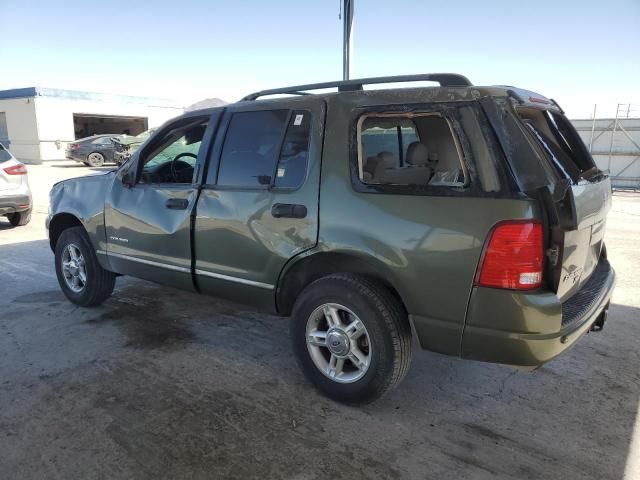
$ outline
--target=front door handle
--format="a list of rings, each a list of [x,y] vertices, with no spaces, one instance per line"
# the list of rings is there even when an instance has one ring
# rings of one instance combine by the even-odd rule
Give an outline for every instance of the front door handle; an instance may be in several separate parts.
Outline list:
[[[169,209],[183,210],[187,209],[189,202],[187,199],[173,198],[171,198],[166,201],[166,207]]]
[[[307,210],[306,206],[297,204],[283,204],[277,203],[272,206],[271,213],[274,218],[305,218],[307,214]]]

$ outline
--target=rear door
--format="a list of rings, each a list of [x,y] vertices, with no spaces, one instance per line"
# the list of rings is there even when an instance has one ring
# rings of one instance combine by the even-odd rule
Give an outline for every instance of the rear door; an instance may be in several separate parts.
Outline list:
[[[194,239],[196,280],[201,291],[270,309],[274,309],[275,289],[280,272],[290,258],[312,247],[317,243],[319,182],[325,106],[324,101],[315,97],[288,101],[289,107],[275,107],[271,102],[253,102],[227,108],[215,145],[210,155],[206,180],[197,205]]]

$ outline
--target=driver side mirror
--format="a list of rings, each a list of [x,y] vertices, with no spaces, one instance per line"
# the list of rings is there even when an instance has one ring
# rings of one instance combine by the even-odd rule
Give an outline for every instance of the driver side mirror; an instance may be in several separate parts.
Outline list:
[[[125,162],[118,172],[119,179],[123,185],[130,188],[134,186],[136,182],[136,174],[138,162],[136,153]]]
[[[122,184],[128,187],[133,187],[135,183],[135,180],[133,172],[131,168],[127,168],[126,170],[121,173],[121,177],[120,177]]]

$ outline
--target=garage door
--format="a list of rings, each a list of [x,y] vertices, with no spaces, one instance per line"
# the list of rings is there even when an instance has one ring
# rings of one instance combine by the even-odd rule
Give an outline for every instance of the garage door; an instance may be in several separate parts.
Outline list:
[[[148,119],[144,117],[116,116],[111,115],[73,114],[74,124],[75,139],[82,138],[98,134],[111,134],[118,135],[123,134],[132,135],[136,135],[148,129]]]

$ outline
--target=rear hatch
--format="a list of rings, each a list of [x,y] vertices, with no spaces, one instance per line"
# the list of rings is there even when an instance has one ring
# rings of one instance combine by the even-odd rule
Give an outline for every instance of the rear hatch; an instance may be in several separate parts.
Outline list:
[[[599,266],[605,268],[600,260],[603,251],[606,216],[611,206],[611,184],[608,176],[599,170],[578,134],[555,102],[532,92],[514,89],[509,91],[511,99],[485,98],[482,102],[486,112],[500,137],[511,168],[522,191],[539,199],[542,203],[547,225],[547,276],[549,285],[563,302],[567,300],[585,285]]]

